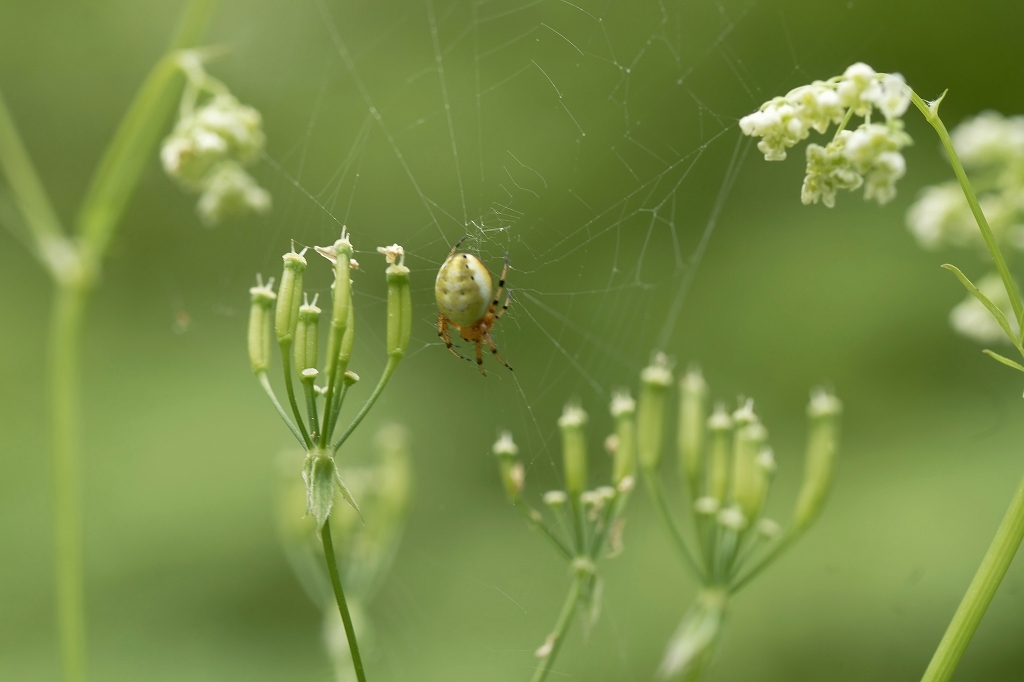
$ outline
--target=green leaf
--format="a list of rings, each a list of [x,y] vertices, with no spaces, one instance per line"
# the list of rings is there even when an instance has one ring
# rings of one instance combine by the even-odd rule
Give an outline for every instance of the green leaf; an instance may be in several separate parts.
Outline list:
[[[1020,341],[1012,330],[1004,313],[969,280],[957,267],[950,264],[944,264],[942,267],[953,272],[969,292],[984,305],[995,318],[1003,330],[1015,345],[1019,345]]]
[[[1019,371],[1024,372],[1024,366],[1012,360],[985,348],[982,352],[1003,364]]]

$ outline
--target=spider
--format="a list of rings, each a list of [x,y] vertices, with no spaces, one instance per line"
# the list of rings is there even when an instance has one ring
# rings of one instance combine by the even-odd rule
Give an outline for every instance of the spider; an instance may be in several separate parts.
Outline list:
[[[435,297],[439,309],[437,331],[447,347],[455,356],[470,361],[453,347],[450,336],[449,324],[458,331],[462,339],[476,345],[476,362],[482,374],[486,375],[483,365],[482,346],[485,342],[495,357],[505,366],[512,369],[499,353],[490,332],[496,322],[508,308],[511,300],[511,289],[503,306],[498,308],[504,288],[509,264],[507,251],[497,289],[493,288],[492,278],[487,268],[479,258],[470,254],[457,252],[464,238],[453,247],[438,273],[435,285]]]

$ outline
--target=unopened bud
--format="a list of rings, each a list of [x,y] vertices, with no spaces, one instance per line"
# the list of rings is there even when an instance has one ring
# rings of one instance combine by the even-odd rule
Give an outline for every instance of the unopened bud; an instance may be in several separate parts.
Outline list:
[[[723,404],[718,404],[708,420],[707,426],[711,436],[708,471],[708,494],[717,500],[720,504],[725,501],[729,482],[729,458],[732,439],[733,422]]]
[[[343,376],[343,380],[347,386],[351,386],[358,382],[360,379],[359,375],[353,371],[349,370],[346,370]]]
[[[616,422],[615,445],[613,456],[613,471],[612,482],[617,485],[626,478],[633,476],[635,472],[636,450],[636,424],[635,420],[636,404],[627,391],[620,391],[613,395],[611,406],[611,413]]]
[[[795,532],[801,531],[811,524],[819,513],[829,488],[834,460],[838,448],[839,420],[842,410],[842,403],[832,394],[824,390],[818,390],[813,393],[807,410],[809,419],[808,443],[803,483],[799,493],[794,513],[793,528]]]
[[[351,306],[351,288],[350,275],[351,259],[354,252],[346,228],[343,226],[340,238],[332,246],[315,248],[318,253],[332,262],[335,276],[332,291],[333,304],[326,362],[326,369],[330,377],[336,374],[335,363],[339,363],[339,368],[342,372],[346,369],[341,363],[340,357],[348,322],[352,319]]]
[[[672,372],[666,355],[657,352],[651,364],[641,372],[641,388],[637,416],[637,453],[640,464],[646,471],[653,471],[659,463],[662,450],[667,390],[672,381]]]
[[[698,514],[706,516],[713,516],[720,510],[720,503],[715,497],[709,496],[703,496],[696,499],[694,503],[694,509]]]
[[[760,507],[759,490],[759,467],[756,460],[764,445],[767,438],[767,429],[758,422],[753,422],[739,429],[734,440],[733,461],[732,498],[748,519],[756,517]]]
[[[523,489],[525,480],[525,471],[521,463],[515,461],[519,450],[513,440],[512,435],[509,431],[503,431],[492,447],[493,454],[499,458],[499,470],[506,493],[511,501],[516,502],[519,498]]]
[[[568,500],[568,496],[564,491],[558,490],[551,490],[543,494],[543,502],[548,506],[555,510],[564,507]]]
[[[561,416],[558,421],[562,436],[563,463],[566,486],[566,490],[571,497],[578,497],[585,490],[587,482],[587,462],[586,445],[584,425],[587,421],[587,414],[581,407],[570,402],[565,407]]]
[[[719,511],[716,518],[718,523],[726,528],[737,532],[743,530],[746,526],[748,521],[741,509],[735,506],[730,506]]]
[[[302,254],[293,251],[283,255],[284,267],[278,294],[278,299],[275,322],[276,335],[279,344],[289,344],[293,341],[298,321],[299,309],[302,305],[303,289],[303,276],[307,263]]]
[[[271,340],[271,308],[277,297],[273,290],[273,277],[265,285],[258,276],[257,286],[250,288],[251,303],[248,332],[248,348],[251,365],[254,373],[259,374],[268,371],[271,354],[270,348]]]
[[[294,345],[294,359],[296,369],[301,373],[310,368],[315,368],[318,363],[318,323],[321,311],[316,305],[316,296],[312,303],[305,302],[298,310],[298,322],[296,327]]]
[[[408,347],[411,333],[411,320],[412,314],[411,291],[409,280],[409,269],[404,264],[404,250],[396,244],[389,247],[379,247],[378,251],[384,254],[389,264],[386,270],[388,289],[387,318],[387,346],[389,356],[400,358],[404,355]]]
[[[691,492],[695,497],[700,488],[701,470],[705,439],[705,423],[707,416],[708,386],[698,368],[691,368],[679,381],[680,394],[678,435],[678,451],[680,472],[684,472]]]

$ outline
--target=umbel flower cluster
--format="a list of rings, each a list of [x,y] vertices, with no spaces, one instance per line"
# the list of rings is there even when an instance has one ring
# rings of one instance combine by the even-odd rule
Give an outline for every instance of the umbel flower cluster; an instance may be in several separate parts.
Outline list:
[[[554,629],[535,653],[539,662],[532,682],[541,682],[547,676],[580,604],[585,617],[584,625],[588,628],[595,623],[600,612],[601,582],[597,572],[597,563],[600,558],[615,556],[621,551],[624,520],[621,516],[634,485],[635,453],[635,402],[627,393],[619,392],[613,398],[610,409],[616,425],[615,433],[606,438],[606,446],[613,458],[611,483],[588,490],[588,460],[585,428],[589,416],[578,404],[568,403],[558,421],[562,443],[564,489],[549,490],[541,497],[548,510],[547,517],[524,499],[525,470],[510,432],[503,432],[493,447],[504,487],[509,499],[533,527],[542,532],[570,567],[572,583],[564,606]]]
[[[667,501],[660,467],[662,456],[668,396],[675,381],[667,357],[659,353],[641,375],[641,388],[637,416],[637,457],[646,487],[684,561],[703,587],[668,644],[659,672],[663,678],[694,679],[709,661],[722,626],[729,598],[764,569],[818,517],[829,488],[838,444],[838,422],[843,406],[833,394],[824,390],[813,391],[807,410],[809,425],[804,477],[789,524],[785,526],[765,515],[764,510],[776,468],[774,453],[768,442],[768,431],[755,412],[752,399],[741,400],[737,409],[731,412],[720,402],[710,411],[709,388],[700,371],[693,368],[679,379],[676,441],[677,469],[686,497],[682,524]]]
[[[950,132],[951,141],[978,196],[978,201],[998,244],[1014,252],[1024,252],[1024,116],[1005,117],[995,111],[986,111],[961,123]],[[907,213],[905,221],[921,247],[932,250],[947,247],[970,248],[988,261],[985,242],[958,181],[950,181],[924,188]],[[1010,342],[999,323],[975,296],[969,295],[951,311],[950,322],[956,331],[981,343]],[[977,281],[977,288],[1002,310],[1014,332],[1020,333],[1011,302],[999,275],[994,270]]]
[[[271,197],[244,168],[256,162],[263,152],[265,140],[260,113],[254,108],[241,104],[220,81],[207,74],[197,52],[187,51],[178,60],[187,80],[179,110],[179,118],[171,134],[164,141],[159,155],[166,173],[188,191],[200,193],[196,211],[206,225],[213,226],[229,218],[251,213],[262,214],[271,210]]]
[[[902,118],[910,103],[910,92],[900,74],[879,74],[866,64],[856,63],[847,68],[843,75],[805,85],[766,102],[757,111],[742,118],[739,126],[745,135],[761,138],[757,146],[768,161],[786,160],[788,149],[809,137],[811,130],[824,135],[834,123],[838,126],[832,140],[824,145],[810,143],[806,150],[806,171],[801,194],[803,204],[820,203],[833,208],[838,190],[854,190],[864,187],[866,199],[885,204],[896,196],[896,182],[906,173],[906,162],[900,151],[913,142],[904,129]],[[864,120],[856,129],[850,129],[850,123],[854,115]]]

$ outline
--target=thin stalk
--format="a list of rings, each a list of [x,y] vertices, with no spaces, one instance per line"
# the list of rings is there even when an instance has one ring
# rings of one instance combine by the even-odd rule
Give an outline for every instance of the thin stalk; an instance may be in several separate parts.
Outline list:
[[[351,654],[354,669],[358,682],[366,682],[366,678],[351,617],[347,606],[347,602],[343,591],[337,566],[328,517],[322,526],[321,535],[326,560],[334,592],[339,610],[344,626]]]
[[[982,210],[964,169],[942,120],[938,116],[936,107],[935,111],[919,96],[911,90],[911,97],[913,102],[936,131],[945,150],[964,194],[982,234],[983,238],[1001,278],[1012,305],[1018,324],[1024,317],[1024,306],[993,233]]]
[[[314,384],[312,380],[303,380],[302,383],[305,393],[307,414],[309,419],[309,425],[311,438],[317,443],[320,438],[320,431],[318,413]]]
[[[335,443],[331,447],[335,454],[370,410],[386,386],[399,362],[402,357],[392,355],[389,359],[377,385],[373,392],[364,404],[360,411]]]
[[[784,536],[780,538],[771,548],[766,551],[755,565],[744,574],[736,578],[729,586],[729,593],[734,594],[749,582],[775,560],[792,541],[800,534],[787,532]]]
[[[296,399],[292,381],[291,362],[291,342],[285,342],[279,344],[282,360],[283,372],[287,395],[290,407],[294,416],[296,424],[301,434],[302,438],[307,450],[311,450],[314,447],[311,439],[305,428],[304,420]]]
[[[693,555],[673,517],[660,485],[660,480],[656,471],[648,471],[643,478],[647,487],[649,494],[662,516],[663,520],[682,555],[696,575],[706,582],[707,578],[707,573]]]
[[[541,659],[540,663],[533,677],[531,682],[542,682],[547,676],[556,657],[559,652],[577,606],[585,576],[577,574],[574,578],[553,631],[546,642],[550,644],[550,648]]]
[[[330,439],[331,433],[335,427],[339,418],[343,403],[350,385],[349,383],[343,380],[340,385],[335,391],[336,396],[333,404],[331,407],[331,412],[329,418],[328,417],[325,404],[325,429],[322,441],[326,444]]]
[[[279,401],[270,383],[266,372],[262,372],[257,375],[259,383],[264,389],[270,399],[281,417],[289,429],[301,445],[305,446],[305,443],[300,432]]]
[[[573,555],[569,548],[553,533],[542,520],[538,520],[533,514],[536,514],[535,510],[529,508],[524,504],[514,504],[513,506],[521,512],[531,526],[541,531],[552,543],[563,556],[571,561],[573,557]]]
[[[929,664],[922,678],[922,682],[944,682],[950,679],[1007,570],[1024,536],[1024,479],[1022,479],[991,544]]]
[[[63,284],[58,287],[52,306],[49,348],[49,375],[51,410],[52,448],[53,505],[58,624],[64,682],[83,682],[86,678],[86,651],[80,473],[79,469],[80,415],[79,361],[78,350],[88,290],[83,285]]]

